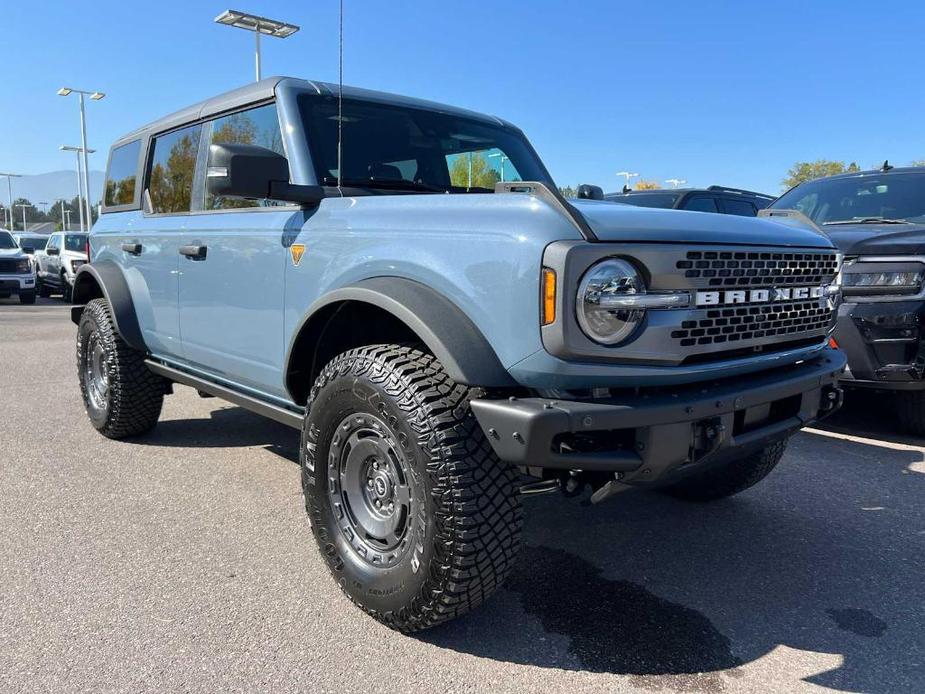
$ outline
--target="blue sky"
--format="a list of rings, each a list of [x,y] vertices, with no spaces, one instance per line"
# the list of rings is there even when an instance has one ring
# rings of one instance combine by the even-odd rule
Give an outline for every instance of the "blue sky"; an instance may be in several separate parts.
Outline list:
[[[896,164],[925,157],[925,50],[925,2],[839,0],[790,2],[554,2],[550,0],[467,2],[345,0],[345,80],[348,84],[428,98],[499,115],[523,127],[560,185],[586,182],[617,190],[617,170],[638,171],[647,179],[685,178],[693,185],[726,184],[777,193],[787,168],[797,160],[824,158],[854,160],[866,167],[888,158]],[[93,2],[8,0],[4,5],[0,41],[5,87],[0,113],[0,169],[33,173],[72,168],[73,155],[58,152],[59,144],[79,144],[77,101],[54,95],[60,85],[106,91],[104,101],[87,103],[90,145],[102,151],[91,158],[91,168],[103,169],[109,143],[119,135],[168,112],[253,79],[252,35],[211,21],[228,6],[221,0],[163,0],[155,5],[99,0]],[[299,24],[303,30],[287,40],[264,40],[264,72],[337,81],[337,1],[234,0],[232,7]]]

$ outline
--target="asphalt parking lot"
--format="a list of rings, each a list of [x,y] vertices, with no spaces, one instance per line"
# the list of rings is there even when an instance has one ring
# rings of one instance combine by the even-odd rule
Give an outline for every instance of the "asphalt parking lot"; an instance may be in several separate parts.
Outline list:
[[[847,409],[823,426],[795,437],[780,468],[763,484],[731,500],[700,507],[648,493],[629,492],[599,506],[551,495],[527,499],[526,551],[507,587],[475,614],[412,638],[391,632],[351,607],[330,579],[310,537],[299,494],[296,432],[183,387],[167,399],[161,423],[153,433],[129,443],[104,440],[86,422],[76,385],[72,326],[66,305],[55,299],[21,307],[15,300],[0,302],[0,691],[204,691],[231,690],[519,692],[777,692],[781,691],[922,692],[925,680],[925,443],[899,434],[882,397],[851,398]]]

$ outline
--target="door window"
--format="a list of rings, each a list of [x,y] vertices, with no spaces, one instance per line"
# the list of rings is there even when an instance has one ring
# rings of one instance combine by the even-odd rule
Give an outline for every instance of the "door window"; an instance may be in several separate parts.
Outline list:
[[[756,216],[757,212],[756,207],[749,201],[733,199],[724,199],[723,204],[726,215],[727,214],[752,217]]]
[[[135,190],[136,172],[140,150],[140,140],[135,140],[112,150],[106,177],[105,192],[105,206],[113,206],[133,204],[135,196]]]
[[[210,144],[243,144],[260,146],[286,157],[275,103],[232,114],[215,120],[210,123]],[[231,198],[211,195],[205,192],[205,210],[274,206],[287,204],[278,201]]]
[[[703,196],[698,196],[692,198],[685,203],[684,209],[692,211],[709,212],[715,213],[718,212],[715,199],[713,197]]]
[[[55,234],[50,237],[46,246],[46,251],[49,249],[54,249],[59,248],[60,244],[60,236],[57,234]]]
[[[194,175],[196,164],[201,128],[199,124],[155,137],[148,185],[151,201],[152,211],[157,214],[190,212]]]

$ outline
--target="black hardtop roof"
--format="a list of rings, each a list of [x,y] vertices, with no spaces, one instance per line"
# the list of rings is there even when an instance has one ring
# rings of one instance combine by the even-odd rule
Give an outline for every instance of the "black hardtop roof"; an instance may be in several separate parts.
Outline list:
[[[726,193],[759,197],[774,200],[775,196],[748,190],[716,185],[712,185],[706,188],[695,188],[691,187],[683,188],[666,188],[639,190],[632,190],[625,192],[620,191],[606,194],[605,197],[619,197],[631,195],[664,194],[666,193],[683,195],[689,193],[699,192],[720,193]]]
[[[114,143],[113,147],[143,137],[179,127],[187,123],[206,118],[250,104],[270,99],[274,96],[276,88],[284,80],[288,86],[322,95],[338,95],[338,84],[281,76],[273,76],[210,98],[158,119],[121,137]],[[510,127],[515,127],[499,118],[447,105],[420,99],[344,85],[343,90],[344,97],[433,110],[483,120]]]
[[[841,179],[879,175],[877,176],[907,173],[925,174],[925,166],[910,166],[906,167],[892,167],[886,170],[881,168],[862,171],[848,172],[814,179],[805,183],[828,180]]]

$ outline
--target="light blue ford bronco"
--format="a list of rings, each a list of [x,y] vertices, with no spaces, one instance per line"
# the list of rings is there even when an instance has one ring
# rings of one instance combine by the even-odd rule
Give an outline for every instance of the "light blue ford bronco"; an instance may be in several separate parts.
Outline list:
[[[90,234],[90,262],[79,269],[74,288],[79,384],[92,425],[110,439],[142,435],[156,425],[164,396],[180,383],[298,428],[305,505],[320,552],[342,589],[359,607],[391,627],[411,633],[463,614],[501,586],[521,545],[522,495],[555,490],[575,495],[590,487],[593,502],[634,485],[654,488],[688,500],[715,500],[753,486],[779,462],[789,435],[840,406],[837,380],[846,359],[827,345],[839,296],[839,256],[824,235],[776,221],[633,207],[598,200],[601,191],[585,185],[578,200],[565,201],[523,132],[504,120],[433,103],[349,87],[289,78],[270,78],[185,109],[123,137],[110,150],[102,215]]]

